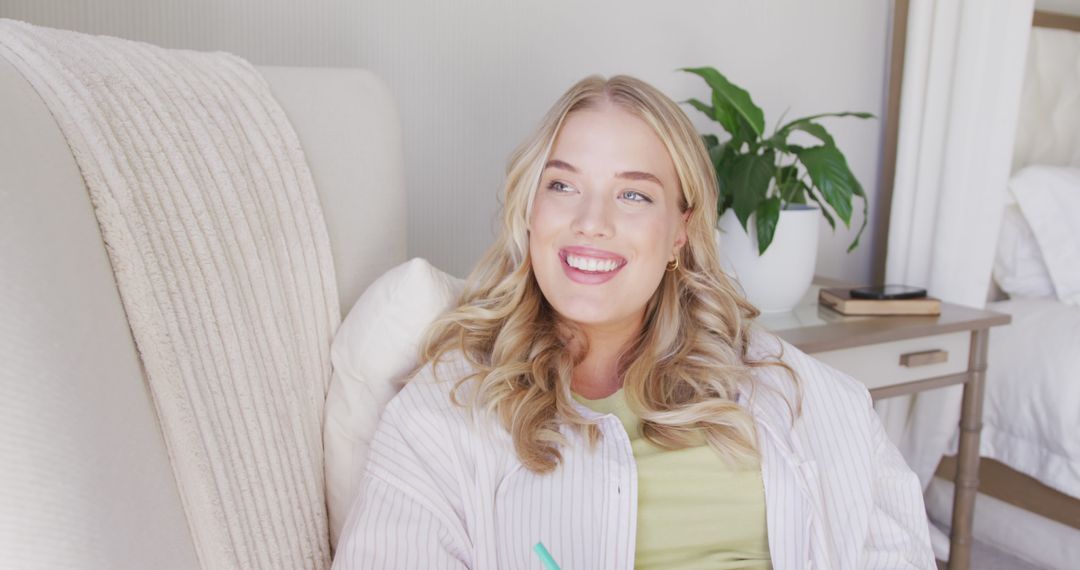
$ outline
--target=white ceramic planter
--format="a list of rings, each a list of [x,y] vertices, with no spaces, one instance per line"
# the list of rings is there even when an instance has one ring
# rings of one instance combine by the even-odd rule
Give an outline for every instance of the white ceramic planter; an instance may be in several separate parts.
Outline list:
[[[790,205],[790,209],[781,210],[774,238],[764,255],[758,255],[755,220],[753,215],[748,222],[749,235],[741,226],[733,211],[729,209],[719,220],[717,238],[722,266],[729,276],[735,277],[751,303],[763,312],[771,313],[790,311],[805,294],[812,281],[816,264],[820,214],[815,206]]]

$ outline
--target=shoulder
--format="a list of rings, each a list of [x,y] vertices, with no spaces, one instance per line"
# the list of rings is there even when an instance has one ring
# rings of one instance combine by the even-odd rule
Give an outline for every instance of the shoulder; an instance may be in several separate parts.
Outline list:
[[[492,436],[487,431],[492,428],[491,416],[486,411],[471,405],[475,383],[467,379],[477,371],[458,350],[446,354],[436,362],[429,363],[420,368],[385,407],[380,421],[386,428],[401,432],[405,435],[428,437],[438,441],[450,438],[470,439],[476,436]]]
[[[402,416],[413,418],[420,416],[440,417],[445,421],[456,422],[464,421],[465,411],[463,407],[454,403],[453,396],[459,383],[473,372],[465,358],[458,351],[444,355],[438,362],[426,363],[405,383],[401,389],[388,403],[383,414],[384,418],[392,420]]]
[[[764,362],[782,362],[790,366],[797,378],[797,382],[804,392],[805,397],[821,397],[867,401],[870,395],[864,385],[848,375],[811,356],[772,333],[756,326],[752,329],[748,355],[752,359]],[[757,369],[756,380],[788,392],[794,393],[789,374],[781,366],[770,366]]]
[[[781,366],[763,366],[754,369],[755,396],[760,398],[759,405],[767,405],[769,400],[781,397],[788,402],[801,402],[801,421],[812,423],[823,421],[834,423],[862,422],[872,410],[872,403],[866,386],[850,376],[816,359],[772,333],[755,326],[752,330],[748,354],[750,358],[764,363],[781,362],[790,367],[794,376]],[[759,386],[766,390],[756,390]]]
[[[763,425],[770,436],[764,441],[788,450],[801,462],[819,465],[822,484],[835,491],[857,487],[865,491],[874,475],[872,461],[878,442],[880,427],[868,390],[859,382],[767,332],[761,332],[753,339],[759,360],[781,361],[791,367],[796,377],[794,383],[786,370],[778,366],[768,366],[755,369],[756,399],[751,399],[749,410],[759,425]]]

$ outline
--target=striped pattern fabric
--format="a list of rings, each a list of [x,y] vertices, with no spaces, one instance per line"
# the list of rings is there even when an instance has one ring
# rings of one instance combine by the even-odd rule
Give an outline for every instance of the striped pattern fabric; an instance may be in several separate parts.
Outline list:
[[[341,317],[329,241],[311,175],[296,135],[263,79],[248,62],[228,54],[169,50],[115,38],[90,36],[0,19],[0,51],[33,85],[59,124],[85,180],[159,418],[200,563],[206,569],[261,568],[328,568],[330,559],[322,464],[321,427],[324,400],[330,377],[329,347]]]
[[[509,435],[487,414],[454,406],[448,396],[453,381],[466,375],[466,363],[460,358],[423,371],[387,405],[374,439],[357,499],[341,536],[334,563],[334,570],[399,568],[544,569],[532,546],[541,541],[564,570],[634,568],[637,490],[635,464],[626,432],[615,415],[600,415],[575,402],[582,414],[599,420],[604,439],[595,450],[568,429],[561,467],[549,475],[535,475],[517,461]],[[882,430],[865,387],[765,332],[754,334],[753,356],[779,355],[797,371],[804,391],[802,414],[794,421],[789,403],[796,393],[785,371],[772,366],[757,370],[755,390],[739,400],[756,418],[765,492],[769,547],[775,569],[935,569],[920,485]]]

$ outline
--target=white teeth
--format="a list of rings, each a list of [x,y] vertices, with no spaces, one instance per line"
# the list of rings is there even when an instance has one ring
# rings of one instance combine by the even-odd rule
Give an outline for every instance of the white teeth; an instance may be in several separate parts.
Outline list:
[[[611,260],[604,260],[595,258],[572,255],[567,255],[567,262],[570,266],[580,270],[594,272],[607,272],[612,271],[619,266],[618,262]]]

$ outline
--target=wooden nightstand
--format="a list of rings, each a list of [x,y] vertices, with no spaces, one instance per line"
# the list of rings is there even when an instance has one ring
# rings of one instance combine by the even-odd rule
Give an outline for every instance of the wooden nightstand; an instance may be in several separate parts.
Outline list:
[[[945,303],[940,316],[846,316],[817,304],[818,290],[823,286],[834,287],[846,284],[818,278],[797,307],[788,312],[761,315],[761,324],[798,348],[865,383],[875,400],[914,393],[956,384],[964,384],[960,426],[960,437],[952,524],[949,569],[969,569],[974,501],[978,485],[979,440],[982,423],[982,410],[989,327],[1009,324],[1010,315]]]

